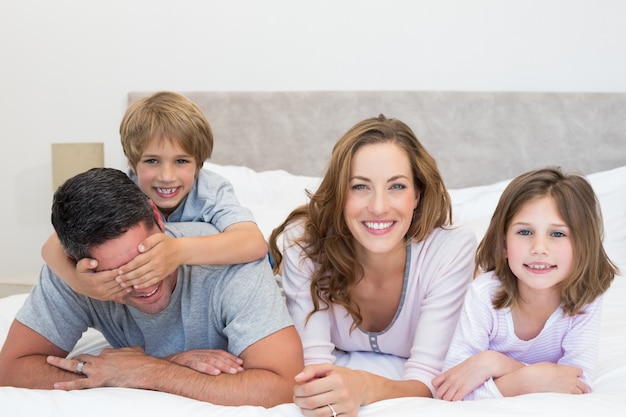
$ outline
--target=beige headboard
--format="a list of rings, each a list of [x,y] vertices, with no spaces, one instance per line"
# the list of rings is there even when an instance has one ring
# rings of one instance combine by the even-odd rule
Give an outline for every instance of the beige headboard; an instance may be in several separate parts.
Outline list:
[[[568,170],[576,170],[587,174],[619,166],[626,165],[626,93],[546,93],[500,92],[347,91],[234,92],[195,91],[182,93],[198,104],[205,113],[214,130],[215,144],[212,161],[221,164],[245,165],[257,170],[283,169],[296,174],[317,176],[322,174],[334,143],[349,128],[362,119],[379,115],[401,119],[412,128],[420,140],[435,157],[448,187],[455,188],[489,183],[510,178],[527,170],[548,165],[559,165]],[[152,92],[130,92],[129,102],[145,96]]]

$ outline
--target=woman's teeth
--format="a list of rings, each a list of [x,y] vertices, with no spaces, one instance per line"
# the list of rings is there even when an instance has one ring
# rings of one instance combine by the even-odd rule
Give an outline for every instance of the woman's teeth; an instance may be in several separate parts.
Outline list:
[[[367,227],[371,229],[380,230],[388,228],[392,226],[394,222],[364,222],[366,226]]]

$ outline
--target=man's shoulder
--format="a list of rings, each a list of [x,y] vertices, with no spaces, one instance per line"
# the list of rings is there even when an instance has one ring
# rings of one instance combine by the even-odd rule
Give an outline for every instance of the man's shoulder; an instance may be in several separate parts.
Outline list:
[[[215,226],[209,223],[196,221],[198,222],[169,222],[165,224],[165,233],[171,237],[175,238],[184,237],[193,237],[211,235],[219,233]]]
[[[237,314],[251,308],[259,313],[271,305],[284,302],[278,286],[267,261],[257,261],[247,263],[227,265],[201,265],[185,266],[184,294],[191,299],[194,304],[202,303],[212,310],[218,318],[226,314]]]

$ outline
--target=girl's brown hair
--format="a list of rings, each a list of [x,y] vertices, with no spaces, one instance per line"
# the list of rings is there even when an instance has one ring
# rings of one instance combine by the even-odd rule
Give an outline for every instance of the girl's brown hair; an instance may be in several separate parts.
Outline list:
[[[558,212],[569,228],[574,250],[574,263],[571,276],[560,283],[563,309],[566,314],[575,315],[585,306],[608,289],[618,270],[605,253],[602,242],[603,234],[603,222],[600,207],[595,194],[589,182],[582,176],[574,173],[564,174],[559,167],[550,167],[528,172],[517,177],[506,187],[502,194],[485,235],[477,247],[476,266],[483,271],[494,271],[495,276],[500,280],[500,288],[492,301],[495,308],[509,307],[519,295],[516,277],[509,267],[505,254],[505,236],[512,220],[525,204],[534,199],[546,196],[552,197],[556,204]]]
[[[373,144],[394,143],[404,149],[409,159],[416,191],[420,196],[420,201],[413,214],[412,222],[407,233],[407,242],[423,240],[433,229],[451,223],[452,217],[451,201],[434,159],[425,149],[408,126],[403,122],[381,116],[360,121],[345,133],[334,146],[328,166],[319,187],[314,193],[307,192],[310,202],[295,209],[280,226],[273,230],[269,240],[270,252],[275,261],[276,273],[283,258],[276,241],[287,225],[299,221],[303,222],[304,232],[295,243],[301,247],[304,253],[315,265],[310,288],[314,309],[309,315],[321,310],[327,310],[332,303],[344,306],[354,319],[353,329],[363,321],[358,305],[352,300],[351,292],[363,275],[363,267],[356,261],[354,239],[345,221],[343,212],[350,179],[352,159],[359,147]]]

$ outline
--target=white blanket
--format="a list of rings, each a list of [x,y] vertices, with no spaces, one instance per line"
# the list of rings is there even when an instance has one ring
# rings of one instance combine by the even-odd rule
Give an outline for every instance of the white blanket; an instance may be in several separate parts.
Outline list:
[[[597,376],[593,393],[583,395],[535,394],[509,398],[454,403],[424,398],[404,398],[382,401],[362,408],[359,415],[364,417],[393,416],[474,416],[478,417],[501,416],[599,416],[603,417],[622,416],[626,414],[626,283],[623,276],[618,276],[606,295],[604,305]],[[1,387],[0,392],[0,417],[27,416],[108,416],[137,414],[157,416],[215,416],[234,417],[273,416],[298,417],[302,414],[294,404],[285,404],[269,409],[258,407],[224,407],[159,392],[119,388],[105,388],[66,392]],[[293,207],[305,201],[304,186],[313,189],[317,184],[318,178],[293,176],[283,171],[274,171],[258,173],[242,167],[223,167],[208,163],[207,168],[219,173],[231,180],[242,203],[252,209],[262,231],[267,235]],[[622,272],[626,272],[626,166],[613,170],[589,175],[602,207],[605,225],[605,248]],[[451,191],[456,221],[469,224],[480,239],[488,223],[498,198],[507,181],[494,184]],[[350,367],[366,369],[388,376],[400,375],[402,362],[393,357],[362,353],[341,356],[337,362]],[[0,344],[3,340],[16,311],[26,298],[24,294],[0,299]],[[75,350],[86,352],[96,352],[106,344],[96,331],[88,331]]]

